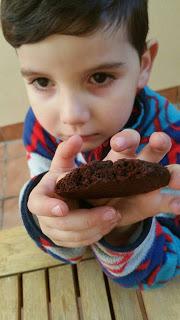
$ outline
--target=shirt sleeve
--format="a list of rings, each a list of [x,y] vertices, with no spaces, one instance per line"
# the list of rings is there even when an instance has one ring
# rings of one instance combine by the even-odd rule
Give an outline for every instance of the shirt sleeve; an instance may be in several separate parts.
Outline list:
[[[113,246],[103,239],[91,246],[105,274],[116,282],[125,287],[130,288],[148,289],[163,286],[167,281],[180,274],[180,218],[167,214],[148,219],[144,221],[142,231],[138,237],[134,242],[121,247]]]

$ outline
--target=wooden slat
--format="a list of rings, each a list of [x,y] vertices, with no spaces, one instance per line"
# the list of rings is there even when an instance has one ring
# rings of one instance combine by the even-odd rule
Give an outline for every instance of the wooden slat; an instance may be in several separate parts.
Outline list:
[[[40,270],[42,271],[37,271],[25,274],[23,274],[23,306],[24,320],[48,320],[49,316],[48,315],[48,303],[49,303],[47,295],[47,290],[45,272],[44,270]]]
[[[52,319],[55,320],[73,320],[77,320],[79,319],[78,312],[77,303],[74,285],[73,280],[72,267],[68,265],[64,266],[62,266],[49,269],[49,279],[50,293],[51,301]]]
[[[57,265],[61,262],[54,259],[45,253],[37,247],[28,235],[24,227],[18,227],[14,228],[0,231],[0,257],[1,255],[0,264],[0,276],[24,272],[39,269],[44,267]]]
[[[117,284],[110,280],[109,279],[109,284],[112,301],[115,316],[116,320],[143,320],[143,318],[142,314],[138,300],[138,298],[135,290],[131,289],[126,289],[121,287]]]
[[[142,294],[143,297],[146,310],[148,316],[148,320],[179,320],[180,318],[180,277],[178,277],[168,284],[167,283],[165,287],[153,290],[147,291],[143,291]]]
[[[1,278],[0,281],[0,319],[3,320],[19,320],[20,318],[21,311],[20,298],[20,290],[19,285],[18,276],[10,276],[12,277]]]
[[[83,318],[85,320],[111,320],[111,316],[106,291],[103,274],[100,268],[95,260],[88,260],[90,261],[85,261],[78,264],[78,274],[80,290]]]
[[[27,233],[24,227],[21,226],[14,228],[0,231],[0,277],[3,276],[30,271],[55,266],[62,264],[62,262],[58,260],[53,258],[49,255],[45,253],[40,249],[36,245],[31,239]],[[85,259],[93,255],[88,251],[84,258]]]

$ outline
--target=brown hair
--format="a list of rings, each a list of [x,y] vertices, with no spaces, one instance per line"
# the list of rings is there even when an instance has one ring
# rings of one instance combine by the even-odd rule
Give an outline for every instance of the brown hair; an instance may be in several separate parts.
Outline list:
[[[115,31],[122,25],[126,27],[128,39],[140,56],[142,54],[145,47],[146,38],[148,31],[148,0],[49,0],[1,0],[1,20],[2,28],[5,38],[13,47],[17,48],[24,44],[38,42],[53,34],[59,34],[80,36],[90,34],[105,26],[107,28],[112,26]]]

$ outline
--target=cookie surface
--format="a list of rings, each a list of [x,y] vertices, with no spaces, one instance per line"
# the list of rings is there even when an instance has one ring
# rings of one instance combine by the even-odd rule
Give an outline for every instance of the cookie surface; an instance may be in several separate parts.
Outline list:
[[[170,173],[166,168],[159,164],[136,159],[120,159],[113,163],[112,161],[93,161],[81,166],[81,167],[75,169],[69,173],[56,184],[56,193],[62,197],[74,199],[90,199],[124,197],[149,192],[167,185],[170,180]]]

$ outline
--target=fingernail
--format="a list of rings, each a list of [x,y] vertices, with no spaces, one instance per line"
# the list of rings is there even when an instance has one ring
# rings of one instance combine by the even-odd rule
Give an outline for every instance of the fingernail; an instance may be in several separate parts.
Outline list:
[[[112,209],[109,210],[104,214],[103,219],[106,220],[104,221],[111,220],[116,217],[116,212]]]
[[[60,216],[62,216],[62,211],[60,205],[56,205],[53,209],[52,207],[52,211],[53,215]]]
[[[119,147],[125,147],[126,145],[126,139],[123,137],[117,137],[115,140],[116,145]]]

